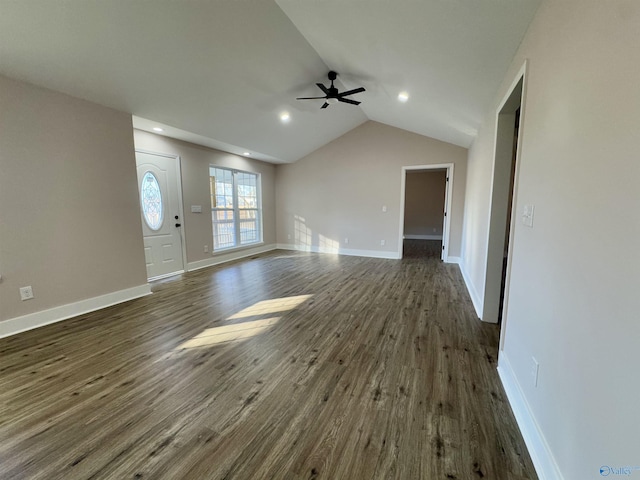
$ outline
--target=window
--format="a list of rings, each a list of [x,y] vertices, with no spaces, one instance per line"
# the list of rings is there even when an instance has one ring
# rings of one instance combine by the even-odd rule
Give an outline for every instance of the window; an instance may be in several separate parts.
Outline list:
[[[147,170],[142,179],[140,191],[141,199],[141,203],[144,219],[150,229],[156,231],[161,228],[163,221],[163,209],[162,196],[159,184],[154,174]]]
[[[210,167],[210,182],[213,230],[213,238],[214,250],[219,250],[259,243],[262,239],[260,181],[259,176],[255,174],[216,167]]]

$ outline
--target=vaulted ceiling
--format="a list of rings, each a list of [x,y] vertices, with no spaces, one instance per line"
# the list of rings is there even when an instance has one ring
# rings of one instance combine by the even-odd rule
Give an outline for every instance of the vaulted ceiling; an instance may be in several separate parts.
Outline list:
[[[145,129],[162,126],[165,134],[236,153],[251,152],[251,156],[276,163],[295,161],[369,119],[466,147],[471,141],[541,0],[217,0],[192,2],[109,0],[102,1],[70,0],[0,0],[0,73],[134,114],[134,126]],[[360,106],[337,104],[321,110],[322,100],[296,101],[297,96],[317,96],[316,82],[327,84],[327,71],[337,70],[339,88],[365,87],[367,91],[352,97],[363,102]],[[404,104],[396,99],[399,91],[407,91],[410,99]],[[287,123],[280,121],[281,112],[291,115]]]

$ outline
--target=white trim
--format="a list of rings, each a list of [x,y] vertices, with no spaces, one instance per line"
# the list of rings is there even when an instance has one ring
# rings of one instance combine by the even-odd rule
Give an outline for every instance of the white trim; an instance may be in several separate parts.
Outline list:
[[[442,254],[442,258],[445,259],[449,256],[450,231],[451,227],[450,226],[451,219],[454,178],[454,165],[452,162],[447,169],[447,180],[445,186],[445,207],[443,231],[443,244],[444,248]]]
[[[189,272],[239,259],[274,250],[278,247],[273,244],[259,246],[239,249],[235,249],[231,251],[214,254],[211,258],[188,263],[186,268]]]
[[[180,232],[182,245],[183,267],[183,272],[186,268],[187,262],[186,235],[186,220],[184,208],[183,192],[182,185],[181,162],[181,158],[179,155],[175,155],[176,161],[177,186],[179,213],[181,220],[181,225]]]
[[[498,106],[495,115],[495,133],[493,141],[491,180],[487,225],[485,261],[483,275],[485,282],[482,297],[482,312],[479,316],[481,320],[491,323],[495,322],[483,319],[484,309],[484,303],[487,287],[487,277],[491,232],[491,220],[493,212],[493,197],[499,129],[500,116],[502,111],[512,95],[518,84],[522,81],[522,90],[520,96],[520,124],[516,147],[516,168],[514,174],[512,195],[509,200],[514,208],[518,190],[518,183],[521,161],[521,148],[525,110],[525,97],[527,85],[527,79],[528,59],[525,59]],[[511,213],[510,234],[509,233],[504,297],[503,301],[502,322],[500,336],[499,351],[503,350],[506,327],[507,311],[508,300],[514,237],[517,216],[517,211],[513,209]]]
[[[464,261],[459,261],[459,267],[466,285],[467,289],[472,301],[477,316],[480,318],[483,310],[483,304],[482,297],[478,293],[469,275],[466,270]]]
[[[167,278],[185,273],[185,270],[180,270],[178,271],[169,273],[148,278],[149,283],[150,282]]]
[[[504,298],[502,302],[502,323],[500,327],[500,342],[498,352],[504,351],[504,346],[506,337],[509,311],[509,295],[511,287],[511,270],[513,259],[514,242],[516,227],[519,219],[515,201],[518,197],[518,191],[520,183],[520,169],[522,165],[522,141],[525,122],[526,111],[527,89],[528,83],[527,78],[527,74],[529,66],[529,61],[525,59],[510,87],[509,93],[504,98],[503,106],[521,79],[522,81],[522,92],[520,92],[520,115],[518,131],[518,136],[516,139],[516,167],[513,178],[513,192],[510,201],[512,202],[511,219],[511,224],[509,227],[509,247],[507,253],[507,269],[505,277],[504,290]]]
[[[528,87],[528,61],[526,58],[511,87],[512,92],[520,78],[522,79],[522,88],[520,104],[519,131],[516,143],[516,168],[514,174],[514,181],[512,199],[512,207],[508,254],[507,259],[502,317],[502,323],[500,331],[500,336],[499,351],[503,351],[505,342],[508,320],[508,312],[512,263],[516,225],[519,219],[516,209],[516,201],[519,190],[519,179],[521,163],[523,131],[525,123],[526,105],[526,98]]]
[[[444,261],[445,263],[458,264],[458,265],[461,264],[461,258],[456,256],[448,256]]]
[[[43,326],[54,323],[121,303],[151,294],[149,283],[134,287],[110,293],[41,311],[10,319],[0,322],[0,338],[10,336]]]
[[[542,432],[520,387],[506,354],[503,351],[499,353],[498,372],[509,402],[539,478],[543,480],[560,480],[564,479]]]
[[[403,239],[416,240],[441,240],[443,239],[443,235],[421,235],[405,234]]]
[[[445,210],[443,234],[442,236],[443,246],[441,257],[444,261],[448,256],[450,236],[450,227],[452,199],[454,175],[454,163],[447,163],[445,164],[435,164],[423,165],[403,166],[401,169],[401,191],[399,223],[399,238],[397,256],[396,258],[401,259],[403,252],[404,226],[405,197],[406,181],[406,176],[408,171],[421,171],[425,170],[446,169],[447,180],[445,190]]]
[[[333,248],[327,248],[315,246],[298,245],[290,244],[277,244],[277,249],[299,251],[315,253],[332,254],[375,258],[390,259],[400,259],[397,253],[393,251],[366,250]]]
[[[145,149],[135,148],[135,152],[137,153],[141,153],[146,154],[159,156],[167,158],[175,159],[179,157],[178,155],[174,154],[169,154],[146,150]]]
[[[517,73],[515,74],[514,79],[503,97],[496,112],[496,119],[498,116],[505,106],[521,79],[525,78],[527,70],[528,64],[528,59],[525,59],[522,65]],[[524,91],[524,84],[523,89]]]

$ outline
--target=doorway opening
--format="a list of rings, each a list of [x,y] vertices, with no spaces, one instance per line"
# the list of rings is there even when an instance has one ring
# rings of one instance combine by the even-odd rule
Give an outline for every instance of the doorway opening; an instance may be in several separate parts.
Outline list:
[[[514,212],[517,189],[518,156],[521,134],[522,102],[525,82],[524,67],[498,111],[497,121],[489,229],[484,299],[482,317],[482,321],[500,324],[503,331],[508,303],[508,291],[515,220]]]
[[[509,246],[510,242],[511,225],[513,206],[513,197],[515,180],[515,176],[517,149],[519,131],[520,107],[518,107],[515,113],[515,121],[513,141],[513,147],[511,167],[509,182],[508,207],[506,221],[505,242],[501,280],[498,320],[501,325],[504,303]]]
[[[400,259],[406,256],[417,257],[437,257],[447,262],[449,242],[449,234],[451,198],[453,175],[453,164],[438,164],[406,167],[402,167],[401,192],[400,227],[399,250],[398,255]]]

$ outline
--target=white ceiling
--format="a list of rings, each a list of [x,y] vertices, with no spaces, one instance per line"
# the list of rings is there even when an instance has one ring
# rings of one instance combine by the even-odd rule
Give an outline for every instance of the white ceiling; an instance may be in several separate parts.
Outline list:
[[[195,2],[108,0],[103,1],[69,0],[0,0],[0,73],[134,114],[135,125],[145,129],[162,123],[166,134],[236,153],[251,152],[253,157],[276,163],[295,161],[369,119],[468,147],[540,0],[276,0],[216,0]],[[320,111],[321,101],[296,101],[294,97],[319,95],[315,82],[327,83],[328,69],[339,71],[339,88],[365,87],[367,91],[352,97],[363,102],[359,108],[341,103]],[[408,90],[410,100],[403,105],[396,100],[399,90]],[[280,112],[288,110],[292,119],[284,125],[279,119]]]

